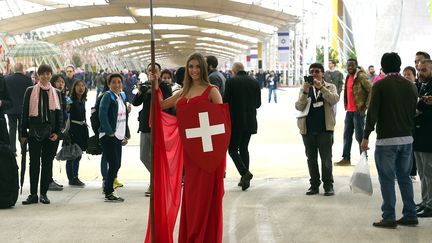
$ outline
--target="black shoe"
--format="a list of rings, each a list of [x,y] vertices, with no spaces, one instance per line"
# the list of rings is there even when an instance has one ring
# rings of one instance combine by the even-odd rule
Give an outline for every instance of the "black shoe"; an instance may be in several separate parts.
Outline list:
[[[61,191],[63,190],[63,186],[61,186],[53,181],[53,182],[50,183],[48,189],[50,191]]]
[[[423,205],[419,205],[421,206],[417,206],[416,209],[417,213],[419,213],[423,211],[426,207]]]
[[[242,187],[242,181],[241,178],[238,184],[239,187]]]
[[[248,170],[246,173],[246,174],[243,175],[241,179],[242,186],[241,184],[241,186],[243,191],[247,190],[250,186],[250,181],[253,177],[253,173],[252,175]]]
[[[424,210],[417,214],[417,217],[425,218],[428,217],[432,217],[432,209],[427,207]]]
[[[29,195],[25,201],[22,201],[22,204],[25,205],[34,204],[38,203],[38,195],[36,194],[32,195]]]
[[[120,197],[116,196],[115,195],[111,193],[112,194],[110,194],[106,196],[105,197],[105,202],[124,202],[124,199]]]
[[[319,189],[314,187],[310,187],[306,193],[306,195],[314,195],[319,193]]]
[[[381,221],[375,222],[373,224],[374,227],[386,228],[391,229],[395,229],[397,227],[397,223],[396,221],[382,220]]]
[[[50,200],[48,199],[46,195],[41,195],[39,201],[44,204],[50,204]]]
[[[75,179],[69,180],[69,185],[74,186],[80,187],[84,187],[86,185],[77,178],[73,178]]]
[[[336,193],[334,193],[334,189],[331,187],[332,188],[325,189],[324,197],[325,196],[332,196]]]
[[[418,220],[417,218],[413,219],[409,219],[402,217],[402,218],[396,221],[398,225],[409,226],[417,226],[418,224]]]
[[[63,185],[62,185],[58,183],[54,180],[51,182],[53,183],[57,186],[63,188]]]

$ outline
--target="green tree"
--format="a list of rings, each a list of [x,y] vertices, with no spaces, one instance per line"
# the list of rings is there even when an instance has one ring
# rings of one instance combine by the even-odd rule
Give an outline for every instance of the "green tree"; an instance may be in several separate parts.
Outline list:
[[[316,48],[316,59],[318,63],[324,64],[324,47],[322,46]],[[338,55],[337,51],[330,47],[329,47],[328,51],[329,55],[329,59],[337,60],[335,61],[338,62]]]
[[[80,67],[82,64],[81,56],[77,53],[74,53],[72,56],[72,61],[75,67]]]

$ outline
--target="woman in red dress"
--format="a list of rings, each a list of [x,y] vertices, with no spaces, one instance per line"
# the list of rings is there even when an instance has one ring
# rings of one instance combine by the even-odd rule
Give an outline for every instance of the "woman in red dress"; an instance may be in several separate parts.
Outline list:
[[[224,193],[224,186],[223,182],[225,167],[226,155],[219,161],[200,161],[193,157],[190,153],[184,152],[184,185],[181,209],[181,214],[179,236],[178,242],[183,243],[222,242],[223,219],[222,210],[222,201]],[[171,97],[160,102],[161,109],[165,109],[176,106],[179,125],[182,121],[181,111],[195,105],[202,105],[202,102],[207,102],[215,104],[222,104],[222,98],[220,93],[216,86],[211,85],[208,80],[207,65],[203,56],[198,53],[194,53],[187,60],[183,89],[180,90]],[[219,165],[214,169],[206,169],[206,163],[214,163]]]

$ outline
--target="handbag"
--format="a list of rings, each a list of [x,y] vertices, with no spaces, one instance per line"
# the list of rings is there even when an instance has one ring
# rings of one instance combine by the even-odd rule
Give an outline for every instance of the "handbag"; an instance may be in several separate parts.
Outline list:
[[[56,159],[59,160],[73,160],[77,158],[83,154],[83,152],[79,146],[79,145],[75,143],[72,143],[67,139],[63,141],[62,147],[58,153],[57,152]]]
[[[297,118],[302,118],[307,116],[309,112],[310,108],[310,107],[312,100],[309,96],[307,99],[307,103],[303,111],[299,112],[297,116]]]
[[[353,193],[361,193],[366,194],[371,196],[373,193],[373,191],[371,179],[366,153],[362,152],[360,160],[357,164],[355,168],[352,176],[350,180],[350,188]]]
[[[101,146],[99,142],[99,139],[97,135],[92,135],[94,136],[89,137],[87,141],[87,147],[86,152],[87,154],[96,155],[102,154],[102,150]]]

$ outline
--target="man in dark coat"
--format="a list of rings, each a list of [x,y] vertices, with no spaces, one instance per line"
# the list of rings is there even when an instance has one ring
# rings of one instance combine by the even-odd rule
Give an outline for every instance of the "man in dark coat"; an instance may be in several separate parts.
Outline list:
[[[5,144],[9,145],[10,143],[7,128],[6,120],[4,114],[4,110],[9,108],[12,107],[12,102],[10,98],[8,90],[3,77],[0,77],[0,144]]]
[[[224,102],[228,103],[230,107],[231,122],[232,124],[231,138],[229,148],[229,153],[242,177],[239,184],[244,192],[250,185],[250,181],[253,176],[249,170],[249,158],[248,145],[252,134],[257,134],[257,128],[256,109],[261,106],[261,92],[259,84],[257,80],[249,76],[244,70],[243,64],[237,62],[233,64],[232,71],[234,76],[225,82],[225,90],[223,98]]]
[[[8,117],[9,133],[10,147],[12,152],[16,154],[17,150],[16,145],[16,138],[17,129],[21,124],[21,119],[23,100],[24,94],[27,88],[33,85],[31,78],[25,75],[23,65],[22,63],[16,63],[14,66],[15,73],[10,75],[5,78],[8,91],[9,91],[10,97],[14,105],[12,108],[5,111]]]

